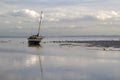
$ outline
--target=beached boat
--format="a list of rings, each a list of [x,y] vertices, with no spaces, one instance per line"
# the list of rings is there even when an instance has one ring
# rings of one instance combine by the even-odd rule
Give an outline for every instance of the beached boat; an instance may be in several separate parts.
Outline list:
[[[33,35],[28,38],[28,41],[29,45],[39,45],[39,44],[43,38],[44,37],[39,35],[40,31],[41,23],[42,17],[42,13],[44,12],[41,11],[40,19],[39,24],[38,31],[37,35]]]

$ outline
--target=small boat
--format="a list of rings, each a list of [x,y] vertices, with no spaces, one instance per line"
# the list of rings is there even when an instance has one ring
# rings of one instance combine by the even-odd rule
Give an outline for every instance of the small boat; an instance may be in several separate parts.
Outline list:
[[[39,24],[38,31],[37,35],[33,35],[28,38],[28,44],[31,45],[39,45],[39,44],[43,38],[43,36],[39,36],[41,23],[42,17],[42,12],[43,14],[42,10],[41,12]]]

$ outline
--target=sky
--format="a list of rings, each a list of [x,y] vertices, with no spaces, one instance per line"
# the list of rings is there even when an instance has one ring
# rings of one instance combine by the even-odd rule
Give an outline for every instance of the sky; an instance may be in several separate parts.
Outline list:
[[[39,20],[40,12],[43,11],[42,19],[42,23],[40,33],[41,35],[50,36],[70,36],[89,35],[120,35],[120,0],[1,0],[0,3],[0,36],[28,36],[32,34],[36,34],[37,32]]]

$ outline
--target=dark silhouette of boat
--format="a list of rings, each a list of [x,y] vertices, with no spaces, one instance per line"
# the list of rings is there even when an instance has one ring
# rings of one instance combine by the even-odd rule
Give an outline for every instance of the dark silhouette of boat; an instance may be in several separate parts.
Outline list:
[[[28,44],[31,45],[39,45],[39,44],[43,38],[44,37],[39,35],[40,31],[41,24],[42,18],[42,13],[44,12],[41,11],[40,19],[39,24],[38,31],[37,35],[33,35],[28,38]]]

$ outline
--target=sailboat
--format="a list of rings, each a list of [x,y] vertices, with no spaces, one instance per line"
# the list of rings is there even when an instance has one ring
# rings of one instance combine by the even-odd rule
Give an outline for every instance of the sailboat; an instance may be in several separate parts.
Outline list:
[[[38,32],[36,35],[33,35],[28,38],[28,41],[29,45],[39,45],[41,41],[43,38],[43,36],[38,35],[40,34],[40,30],[42,19],[42,13],[44,12],[41,11],[40,19],[39,23]]]

